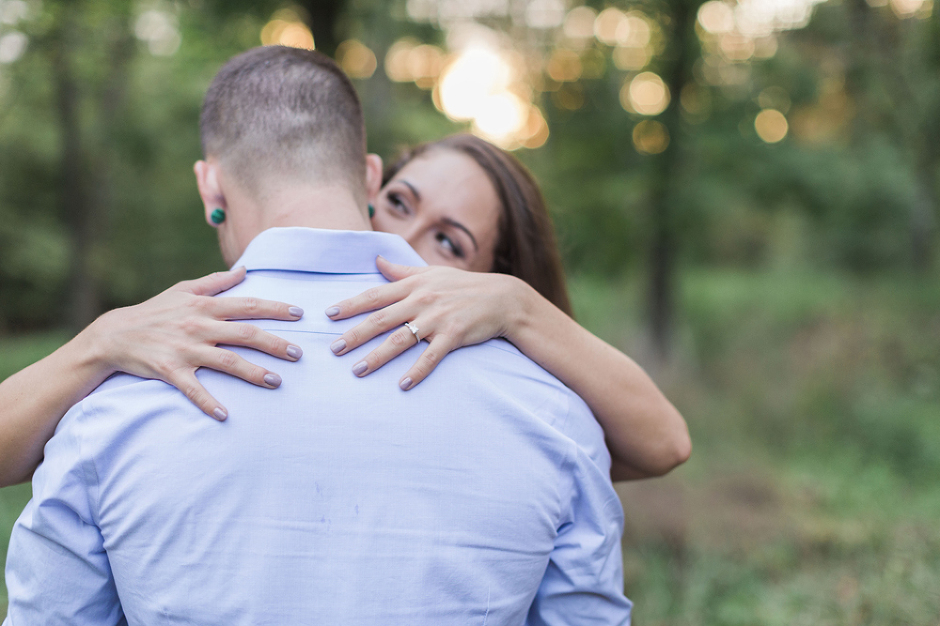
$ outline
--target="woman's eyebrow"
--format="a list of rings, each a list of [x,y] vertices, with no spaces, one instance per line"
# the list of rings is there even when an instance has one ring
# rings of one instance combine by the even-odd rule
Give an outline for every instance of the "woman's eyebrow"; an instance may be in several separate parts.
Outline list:
[[[403,179],[399,181],[409,188],[417,200],[420,201],[421,199],[421,195],[415,186],[411,183]]]
[[[473,244],[475,249],[479,252],[479,247],[475,238],[471,232],[465,226],[458,222],[449,218],[442,218],[443,222],[448,225],[461,230],[467,234]]]

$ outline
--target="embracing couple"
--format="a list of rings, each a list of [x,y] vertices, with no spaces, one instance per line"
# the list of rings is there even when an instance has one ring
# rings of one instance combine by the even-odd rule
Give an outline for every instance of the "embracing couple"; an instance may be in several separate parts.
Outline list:
[[[332,61],[317,52],[266,46],[238,55],[223,67],[208,90],[200,121],[205,159],[194,168],[208,222],[216,227],[225,262],[240,269],[180,285],[140,305],[108,313],[63,348],[0,384],[0,481],[7,484],[33,477],[33,497],[13,529],[6,569],[10,611],[4,625],[101,624],[405,624],[628,624],[631,604],[623,595],[620,545],[624,513],[610,479],[662,474],[686,459],[690,446],[684,421],[639,367],[572,321],[548,214],[534,180],[514,158],[478,138],[459,135],[413,149],[383,173],[379,157],[367,155],[361,107],[351,83]]]

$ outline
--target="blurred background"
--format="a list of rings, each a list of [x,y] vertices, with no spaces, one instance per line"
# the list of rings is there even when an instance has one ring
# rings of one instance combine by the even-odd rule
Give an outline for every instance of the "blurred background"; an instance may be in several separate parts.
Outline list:
[[[47,354],[105,309],[139,302],[178,281],[223,268],[212,230],[204,222],[190,166],[199,156],[198,117],[203,91],[224,60],[260,43],[313,47],[334,57],[355,81],[366,110],[370,150],[390,159],[403,146],[467,129],[513,151],[540,179],[555,219],[579,320],[646,366],[690,423],[695,449],[691,461],[666,478],[619,486],[626,514],[624,550],[626,592],[636,603],[635,624],[937,624],[940,614],[940,242],[940,13],[931,0],[651,0],[600,2],[569,0],[311,0],[303,2],[236,0],[0,0],[0,378]],[[30,488],[23,485],[0,491],[0,557]]]

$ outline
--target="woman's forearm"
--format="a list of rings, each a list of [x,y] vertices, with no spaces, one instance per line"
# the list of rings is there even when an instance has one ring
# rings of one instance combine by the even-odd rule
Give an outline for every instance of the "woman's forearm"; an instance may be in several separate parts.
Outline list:
[[[612,476],[615,481],[663,475],[687,459],[691,452],[691,443],[685,421],[641,367],[628,357],[585,329],[522,281],[511,278],[516,283],[513,287],[520,295],[512,300],[520,304],[505,336],[525,354],[554,375],[582,398],[590,407],[604,430],[613,461]]]
[[[52,436],[58,423],[68,410],[101,383],[113,372],[102,357],[101,342],[97,336],[97,326],[93,324],[52,354],[4,380],[0,385],[0,487],[27,481],[42,459],[44,445]]]

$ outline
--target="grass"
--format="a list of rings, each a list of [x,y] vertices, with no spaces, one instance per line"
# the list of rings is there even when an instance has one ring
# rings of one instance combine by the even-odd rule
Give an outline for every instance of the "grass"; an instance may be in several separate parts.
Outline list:
[[[685,273],[681,286],[679,319],[673,363],[654,376],[688,420],[695,447],[691,461],[665,478],[617,486],[625,506],[624,564],[626,592],[636,603],[634,622],[637,626],[836,625],[937,625],[940,612],[940,452],[940,280],[894,276],[862,280],[838,275],[712,270]],[[613,281],[577,276],[570,285],[580,321],[643,362],[641,284],[630,278]],[[53,349],[64,337],[56,334],[0,339],[2,377]],[[29,493],[28,486],[0,490],[0,530],[5,538]]]
[[[689,463],[665,478],[620,487],[627,519],[624,546],[626,589],[636,603],[636,625],[854,624],[937,624],[940,610],[940,419],[940,281],[895,276],[862,280],[842,276],[703,271],[684,276],[675,363],[655,376],[689,422],[696,449]],[[573,284],[580,317],[604,337],[636,355],[644,353],[636,314],[638,285],[629,280],[616,284],[580,279]],[[620,323],[608,312],[628,310]]]

